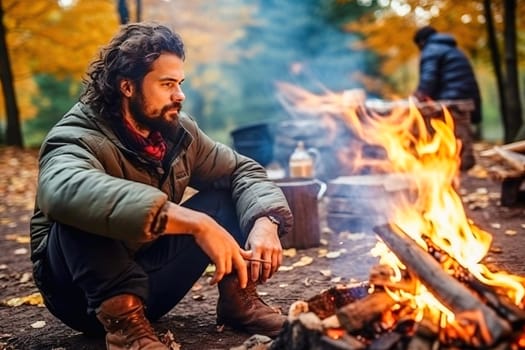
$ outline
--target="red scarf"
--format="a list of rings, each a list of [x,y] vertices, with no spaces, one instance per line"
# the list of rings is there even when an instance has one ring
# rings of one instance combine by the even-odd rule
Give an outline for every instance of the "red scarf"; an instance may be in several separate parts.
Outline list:
[[[133,147],[149,156],[155,160],[160,161],[163,159],[166,152],[167,146],[160,132],[158,131],[152,131],[147,138],[144,137],[137,132],[126,118],[123,118],[128,136],[133,145]]]

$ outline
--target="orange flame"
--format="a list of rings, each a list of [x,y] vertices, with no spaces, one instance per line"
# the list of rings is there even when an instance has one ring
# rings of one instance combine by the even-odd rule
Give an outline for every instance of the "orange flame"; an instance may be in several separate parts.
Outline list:
[[[351,164],[347,167],[358,173],[360,169],[372,169],[379,174],[399,174],[409,182],[411,191],[416,194],[414,198],[403,197],[396,200],[388,219],[398,226],[423,248],[429,250],[424,236],[430,239],[433,245],[445,252],[480,281],[506,294],[519,306],[523,301],[525,279],[502,271],[492,272],[480,262],[488,252],[492,242],[492,235],[479,228],[467,218],[461,199],[455,189],[460,161],[459,152],[461,144],[454,135],[454,120],[448,110],[437,103],[425,112],[418,109],[418,102],[412,99],[403,102],[387,104],[387,108],[369,108],[360,95],[355,99],[345,93],[327,92],[320,96],[288,84],[279,84],[281,102],[293,113],[317,114],[324,118],[341,118],[354,136],[351,152],[347,152],[345,161]],[[448,323],[454,319],[454,315],[420,285],[416,296],[400,291],[390,291],[393,297],[400,299],[410,298],[421,310],[431,308],[447,318]],[[398,272],[393,278],[400,278],[400,273],[405,267],[383,244],[379,244],[372,252],[381,258],[381,262],[391,266]],[[368,157],[361,149],[363,144],[384,150],[384,157]],[[452,267],[442,264],[445,270]]]

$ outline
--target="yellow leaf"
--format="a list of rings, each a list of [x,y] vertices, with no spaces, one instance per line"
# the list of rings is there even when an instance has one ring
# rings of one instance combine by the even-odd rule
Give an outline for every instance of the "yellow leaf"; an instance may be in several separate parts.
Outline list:
[[[283,272],[289,271],[293,270],[294,267],[293,266],[289,266],[281,265],[278,269],[278,271]]]
[[[296,267],[300,267],[308,265],[312,263],[313,262],[313,258],[308,256],[304,256],[300,258],[300,260],[292,264],[292,266]]]
[[[44,305],[43,299],[40,293],[37,292],[23,297],[18,297],[12,298],[6,301],[2,302],[3,305],[14,307],[19,306],[25,304],[30,305],[34,305],[38,306],[43,307]]]
[[[297,250],[295,248],[291,248],[289,249],[284,249],[283,252],[283,256],[290,257],[295,257],[297,253]]]
[[[216,269],[215,265],[211,264],[209,264],[205,270],[205,274],[211,274],[215,273]]]

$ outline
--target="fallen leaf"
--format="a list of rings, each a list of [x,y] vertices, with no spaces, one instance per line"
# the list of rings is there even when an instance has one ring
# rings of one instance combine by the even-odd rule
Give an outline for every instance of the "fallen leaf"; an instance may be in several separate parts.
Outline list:
[[[497,229],[501,228],[501,224],[499,223],[491,223],[490,226],[495,229]]]
[[[25,271],[22,275],[22,276],[19,281],[21,283],[25,283],[31,280],[32,278],[32,273],[26,272]]]
[[[42,306],[44,306],[43,300],[41,294],[37,292],[23,297],[15,297],[1,303],[3,304],[14,307],[24,304]]]
[[[332,271],[328,269],[324,269],[326,270],[320,270],[320,272],[323,276],[328,277],[330,277],[332,275]]]
[[[306,277],[303,282],[304,285],[307,286],[311,286],[311,279],[308,277]]]
[[[328,241],[326,239],[322,238],[323,239],[319,239],[321,240],[319,241],[321,245],[326,246],[328,245]]]
[[[193,291],[198,291],[202,289],[203,287],[203,285],[197,282],[198,283],[195,283],[191,289]]]
[[[300,267],[308,265],[312,263],[313,262],[313,258],[308,256],[302,256],[299,261],[296,262],[291,265],[295,267]]]
[[[494,253],[498,253],[498,254],[503,252],[503,250],[499,247],[494,247],[494,246],[490,248],[490,252]]]
[[[278,271],[284,272],[293,270],[294,267],[292,266],[281,265],[280,267],[279,265]]]
[[[288,249],[284,249],[283,252],[283,256],[294,258],[297,254],[297,252],[296,248],[292,248]]]
[[[24,244],[30,243],[30,237],[27,235],[22,235],[24,236],[18,235],[16,238],[16,242]]]
[[[484,187],[481,187],[476,189],[476,193],[481,194],[487,194],[489,193],[488,189]]]
[[[37,321],[31,324],[31,327],[35,329],[37,329],[42,328],[46,326],[46,322],[42,320],[38,321]]]
[[[341,282],[342,278],[343,277],[338,276],[340,277],[335,277],[330,280],[330,282],[334,283],[338,283]]]
[[[497,192],[490,192],[488,195],[489,198],[493,200],[499,200],[501,196],[501,194]]]
[[[201,301],[205,299],[205,296],[202,294],[195,294],[197,295],[193,295],[192,298],[193,300],[197,301]]]
[[[211,264],[209,264],[205,270],[205,274],[211,274],[215,273],[216,269],[215,265]]]
[[[286,283],[283,283],[279,284],[280,289],[281,288],[285,288],[288,287],[288,284]]]
[[[14,251],[14,255],[24,255],[28,253],[28,249],[26,248],[19,248]]]
[[[344,254],[345,250],[343,249],[339,249],[341,250],[329,252],[326,254],[326,258],[329,259],[334,259],[340,257],[343,252]]]
[[[517,234],[517,231],[509,229],[504,232],[506,235],[513,236]]]
[[[328,250],[323,248],[322,248],[318,250],[318,255],[316,255],[320,258],[325,257],[328,252]]]

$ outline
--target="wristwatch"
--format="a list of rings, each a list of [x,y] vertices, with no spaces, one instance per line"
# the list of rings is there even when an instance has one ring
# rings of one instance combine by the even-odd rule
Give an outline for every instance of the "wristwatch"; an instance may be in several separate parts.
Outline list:
[[[271,222],[275,224],[279,227],[280,226],[280,222],[277,218],[272,215],[267,215],[267,217]]]

